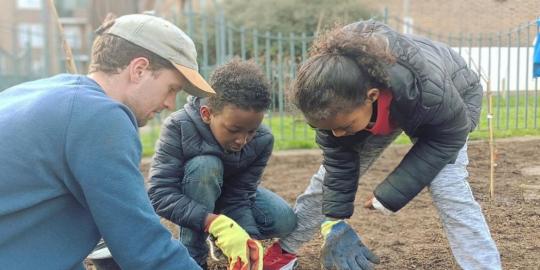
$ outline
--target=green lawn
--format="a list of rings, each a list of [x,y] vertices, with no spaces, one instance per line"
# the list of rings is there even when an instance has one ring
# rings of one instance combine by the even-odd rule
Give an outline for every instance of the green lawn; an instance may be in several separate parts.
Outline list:
[[[509,95],[508,97],[504,94],[493,97],[493,124],[495,129],[494,134],[495,138],[501,138],[519,136],[536,135],[540,135],[540,129],[536,128],[540,125],[540,118],[535,111],[535,106],[538,106],[538,98],[535,92],[531,91],[527,94],[522,91],[519,95]],[[317,147],[314,141],[314,130],[305,124],[301,115],[284,115],[280,117],[280,113],[274,113],[265,117],[264,124],[271,128],[275,138],[275,150],[298,149],[308,149]],[[153,154],[155,142],[159,136],[159,131],[160,127],[159,120],[155,120],[150,123],[148,128],[141,129],[141,138],[143,146],[143,152],[144,156],[149,156]],[[488,139],[487,105],[486,98],[484,98],[481,120],[478,128],[470,136],[470,140],[475,140]],[[406,144],[411,142],[406,135],[402,135],[393,143],[400,144]]]

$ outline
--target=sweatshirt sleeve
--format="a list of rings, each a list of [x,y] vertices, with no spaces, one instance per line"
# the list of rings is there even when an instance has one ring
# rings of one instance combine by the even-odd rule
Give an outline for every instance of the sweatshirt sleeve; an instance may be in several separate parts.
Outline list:
[[[66,128],[65,149],[66,162],[70,172],[77,183],[65,183],[71,188],[82,194],[78,199],[82,206],[88,208],[100,233],[105,240],[114,258],[123,269],[200,269],[184,247],[173,239],[169,231],[161,225],[159,218],[153,210],[145,190],[143,177],[139,170],[141,147],[134,118],[126,107],[114,102],[94,102],[75,98],[72,116]]]

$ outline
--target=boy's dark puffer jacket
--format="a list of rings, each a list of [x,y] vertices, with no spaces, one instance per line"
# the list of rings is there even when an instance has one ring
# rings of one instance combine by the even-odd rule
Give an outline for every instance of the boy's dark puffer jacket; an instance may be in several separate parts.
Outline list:
[[[184,166],[191,158],[202,155],[212,155],[222,159],[224,171],[222,192],[219,201],[226,201],[228,205],[234,205],[236,211],[251,211],[250,204],[253,200],[264,169],[271,154],[273,145],[273,137],[267,128],[262,125],[258,128],[254,137],[239,153],[226,153],[216,141],[208,125],[202,121],[199,111],[201,99],[190,97],[184,108],[172,114],[165,120],[152,162],[150,173],[150,186],[148,191],[150,199],[154,208],[159,215],[179,225],[193,229],[203,231],[205,218],[210,211],[203,205],[182,193],[182,180],[184,176]]]

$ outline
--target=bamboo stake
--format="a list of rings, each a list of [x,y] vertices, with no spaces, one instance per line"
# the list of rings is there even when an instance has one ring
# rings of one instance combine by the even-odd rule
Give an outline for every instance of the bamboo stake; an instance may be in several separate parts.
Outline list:
[[[490,199],[494,200],[494,173],[496,165],[495,160],[495,150],[494,141],[493,128],[492,99],[492,94],[489,80],[486,81],[487,89],[487,100],[488,104],[487,108],[488,110],[487,115],[489,134],[490,161]]]
[[[479,65],[477,66],[474,60],[471,59],[471,64],[475,66],[478,71],[480,79],[482,79],[486,84],[487,89],[486,90],[488,106],[487,120],[488,120],[489,139],[490,159],[490,188],[489,186],[490,192],[490,200],[494,200],[494,182],[495,168],[497,165],[495,162],[496,157],[495,156],[495,145],[493,131],[493,123],[492,100],[492,95],[490,83],[490,79],[486,77],[484,72],[481,69]]]
[[[77,70],[72,51],[70,47],[65,38],[65,35],[63,27],[59,19],[59,18],[54,2],[54,0],[50,0],[48,1],[49,5],[49,8],[56,22],[62,42],[62,46],[64,50],[66,57],[66,68],[68,72],[74,74],[78,73]]]

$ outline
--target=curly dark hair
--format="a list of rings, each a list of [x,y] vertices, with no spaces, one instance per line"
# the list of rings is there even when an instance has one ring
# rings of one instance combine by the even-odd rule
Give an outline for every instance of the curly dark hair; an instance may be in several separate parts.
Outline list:
[[[334,116],[339,112],[349,112],[364,102],[368,90],[372,88],[390,88],[389,78],[385,71],[385,66],[395,62],[395,58],[390,51],[388,39],[380,30],[384,25],[371,21],[352,24],[344,27],[338,27],[318,37],[310,49],[310,57],[299,69],[291,94],[292,102],[301,110],[308,120],[322,120]]]
[[[268,109],[271,103],[268,82],[259,66],[254,61],[244,61],[238,58],[233,58],[231,61],[215,69],[210,79],[210,84],[217,94],[208,98],[208,105],[214,112],[219,113],[225,106],[230,104],[242,109],[260,112]]]

